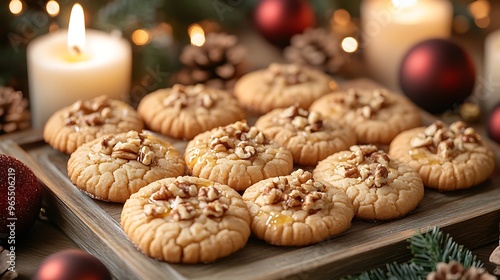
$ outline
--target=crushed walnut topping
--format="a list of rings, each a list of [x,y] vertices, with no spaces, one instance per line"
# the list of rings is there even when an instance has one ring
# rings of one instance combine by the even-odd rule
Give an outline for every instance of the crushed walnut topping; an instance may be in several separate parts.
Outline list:
[[[348,154],[338,166],[334,170],[335,173],[346,178],[357,178],[362,181],[363,181],[370,187],[375,187],[379,188],[387,184],[387,179],[389,175],[388,167],[390,162],[390,158],[384,151],[380,150],[374,145],[355,145],[350,148],[351,153]]]
[[[183,108],[187,107],[191,105],[200,106],[208,109],[212,107],[215,103],[217,98],[207,90],[206,86],[202,84],[198,84],[193,86],[187,86],[179,84],[175,84],[172,88],[171,93],[163,101],[163,105],[167,107]]]
[[[287,123],[291,123],[296,130],[305,131],[309,133],[315,132],[321,130],[323,126],[323,119],[320,113],[314,112],[310,112],[301,108],[297,105],[289,107],[282,111],[275,121],[280,125],[283,125]]]
[[[73,104],[70,110],[66,112],[65,117],[65,126],[99,126],[104,124],[107,118],[111,116],[110,100],[105,96],[101,96],[96,98],[89,100],[84,101],[80,100]]]
[[[298,207],[306,211],[310,214],[313,214],[326,207],[324,200],[325,192],[326,187],[321,183],[314,180],[310,172],[299,169],[291,174],[292,178],[291,179],[286,176],[275,177],[272,181],[267,182],[262,188],[262,199],[265,204],[281,204],[285,210]]]
[[[370,94],[365,94],[360,92],[369,90],[361,90],[349,89],[346,94],[339,96],[333,100],[335,106],[339,106],[355,110],[358,115],[363,118],[368,119],[372,118],[378,111],[387,105],[387,91],[383,89],[370,90]]]
[[[182,221],[191,220],[202,215],[211,218],[219,218],[223,216],[225,212],[229,209],[230,199],[225,197],[212,185],[207,186],[203,185],[196,185],[181,176],[171,183],[163,186],[149,197],[149,203],[144,205],[144,213],[149,217],[168,217],[176,221]]]
[[[457,154],[459,152],[465,151],[465,146],[469,144],[476,144],[481,142],[480,135],[472,127],[468,127],[464,122],[460,121],[454,122],[450,126],[446,126],[442,121],[437,121],[425,128],[425,130],[414,137],[410,141],[410,146],[413,148],[425,148],[445,159],[450,158]]]
[[[264,151],[263,145],[269,143],[269,141],[262,132],[255,127],[250,127],[244,122],[236,122],[236,123],[220,128],[214,132],[211,136],[209,145],[210,149],[217,153],[234,153],[241,159],[249,159]]]
[[[265,77],[265,81],[269,83],[275,83],[287,85],[293,85],[301,83],[308,81],[308,76],[304,72],[298,65],[294,64],[285,64],[271,63],[268,68]]]
[[[140,133],[136,131],[129,131],[126,136],[126,141],[120,141],[115,137],[111,135],[106,137],[102,139],[101,144],[104,149],[103,153],[109,155],[114,158],[129,160],[135,160],[145,165],[150,165],[154,163],[155,159],[155,153],[151,149],[151,141],[146,134]]]

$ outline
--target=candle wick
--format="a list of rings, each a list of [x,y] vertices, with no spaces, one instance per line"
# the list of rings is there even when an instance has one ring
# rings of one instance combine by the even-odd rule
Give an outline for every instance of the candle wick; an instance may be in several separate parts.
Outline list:
[[[76,45],[75,44],[72,48],[78,56],[79,55],[81,54],[81,49]]]

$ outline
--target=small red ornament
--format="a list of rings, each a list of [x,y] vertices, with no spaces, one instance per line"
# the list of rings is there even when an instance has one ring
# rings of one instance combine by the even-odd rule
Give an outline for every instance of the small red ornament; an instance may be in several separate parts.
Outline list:
[[[500,144],[500,104],[498,104],[491,112],[488,122],[488,135],[491,139]]]
[[[290,42],[291,37],[296,34],[302,33],[306,28],[315,26],[316,20],[313,8],[308,0],[261,0],[256,7],[254,14],[254,24],[263,37],[273,44],[280,47],[286,47]]]
[[[474,87],[476,76],[475,67],[471,56],[459,45],[447,39],[430,39],[417,44],[409,50],[403,59],[400,67],[399,76],[399,80],[402,91],[415,103],[422,108],[431,113],[441,113],[460,104],[470,96]]]
[[[0,243],[13,245],[12,242],[16,242],[15,238],[19,236],[29,229],[36,220],[40,211],[42,200],[42,188],[33,172],[24,163],[13,157],[0,154],[0,234],[1,238]]]
[[[33,280],[107,280],[112,278],[109,271],[103,263],[95,257],[81,250],[75,249],[70,249],[55,253],[46,258],[38,267],[32,279]]]

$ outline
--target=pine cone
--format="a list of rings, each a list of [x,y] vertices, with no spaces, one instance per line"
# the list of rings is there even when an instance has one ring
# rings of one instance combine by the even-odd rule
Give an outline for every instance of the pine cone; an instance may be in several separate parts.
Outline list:
[[[482,268],[471,267],[469,268],[464,268],[459,262],[455,261],[451,261],[450,263],[445,263],[441,262],[437,264],[437,270],[427,275],[427,280],[496,280],[497,278],[487,272]]]
[[[14,89],[10,87],[0,87],[0,135],[26,129],[30,127],[30,113],[28,109],[28,101],[23,98],[22,92],[18,91],[14,91]]]
[[[236,36],[223,33],[208,33],[204,44],[199,47],[190,45],[185,47],[180,56],[180,60],[184,67],[178,74],[175,82],[187,85],[192,85],[202,83],[215,88],[224,89],[232,89],[236,80],[244,74],[245,68],[245,59],[246,51],[242,45],[238,44],[238,40]]]
[[[343,52],[340,47],[340,43],[337,37],[332,33],[330,33],[323,28],[319,28],[315,29],[306,29],[302,34],[298,34],[292,37],[290,46],[284,49],[284,57],[290,62],[313,67],[322,71],[330,73],[335,73],[339,71],[340,67],[344,65],[345,59]]]
[[[18,273],[12,270],[13,265],[11,265],[10,260],[9,251],[0,246],[0,279],[3,280],[8,280],[15,279],[18,277]]]

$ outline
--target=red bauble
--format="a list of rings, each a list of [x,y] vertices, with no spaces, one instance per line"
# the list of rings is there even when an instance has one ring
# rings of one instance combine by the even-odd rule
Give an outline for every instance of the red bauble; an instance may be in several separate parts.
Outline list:
[[[257,29],[265,39],[279,47],[284,47],[288,45],[292,36],[303,32],[306,28],[314,26],[316,21],[314,11],[309,1],[307,0],[261,0],[256,7],[254,14],[254,23]]]
[[[422,42],[411,48],[405,56],[402,61],[399,73],[399,80],[402,91],[415,103],[422,108],[431,113],[440,113],[452,108],[456,105],[460,104],[470,96],[474,87],[476,76],[475,67],[471,56],[459,45],[449,40],[443,39],[431,39]]]
[[[42,200],[42,188],[33,172],[24,164],[20,161],[10,156],[0,154],[0,234],[1,238],[0,243],[13,244],[12,242],[17,242],[16,238],[26,231],[34,223],[38,216],[40,211]]]
[[[69,249],[53,254],[48,257],[40,264],[31,280],[103,280],[112,279],[109,271],[103,263],[95,257],[83,251],[75,249]]]
[[[492,111],[489,117],[488,126],[488,135],[491,139],[500,144],[500,104],[498,104]]]

